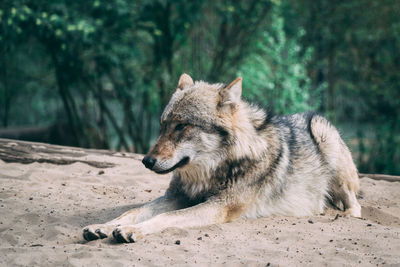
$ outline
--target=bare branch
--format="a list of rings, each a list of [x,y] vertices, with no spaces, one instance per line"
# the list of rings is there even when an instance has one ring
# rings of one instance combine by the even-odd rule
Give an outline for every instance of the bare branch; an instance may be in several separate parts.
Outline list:
[[[360,178],[364,178],[366,177],[375,180],[382,180],[392,182],[400,182],[400,176],[396,176],[381,174],[366,174],[360,173],[359,176]]]

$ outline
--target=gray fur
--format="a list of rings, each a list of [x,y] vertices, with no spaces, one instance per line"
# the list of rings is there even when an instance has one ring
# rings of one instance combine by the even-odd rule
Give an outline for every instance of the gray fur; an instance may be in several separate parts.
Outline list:
[[[84,238],[88,240],[107,237],[112,234],[118,242],[133,242],[146,234],[154,233],[171,226],[189,227],[226,222],[241,216],[253,218],[272,214],[298,216],[305,216],[323,212],[328,199],[337,206],[342,203],[347,215],[361,217],[361,208],[356,198],[359,187],[358,175],[349,150],[334,127],[324,117],[310,112],[284,116],[275,116],[240,99],[242,81],[240,77],[228,85],[193,82],[190,76],[183,74],[179,81],[178,88],[161,116],[161,134],[144,160],[151,158],[154,165],[147,162],[146,166],[158,173],[173,172],[171,183],[164,196],[141,207],[130,211],[116,219],[102,225],[91,225],[84,229]]]

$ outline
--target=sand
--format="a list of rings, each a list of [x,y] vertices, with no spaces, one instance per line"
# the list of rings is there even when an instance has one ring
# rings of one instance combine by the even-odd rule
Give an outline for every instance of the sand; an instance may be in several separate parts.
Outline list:
[[[157,175],[146,170],[140,162],[141,156],[135,155],[130,158],[95,155],[95,160],[115,162],[116,167],[100,169],[81,163],[66,165],[55,165],[47,163],[37,163],[25,164],[0,162],[0,266],[164,266],[168,265],[233,266],[278,266],[310,265],[317,266],[341,266],[400,265],[400,182],[377,181],[366,178],[361,179],[362,195],[361,200],[363,219],[345,218],[340,211],[329,209],[322,215],[301,218],[277,216],[248,220],[242,219],[229,223],[189,229],[170,228],[160,233],[147,236],[134,244],[118,244],[109,239],[86,242],[82,239],[81,230],[86,225],[105,222],[131,208],[147,202],[163,194],[170,179],[170,175]]]

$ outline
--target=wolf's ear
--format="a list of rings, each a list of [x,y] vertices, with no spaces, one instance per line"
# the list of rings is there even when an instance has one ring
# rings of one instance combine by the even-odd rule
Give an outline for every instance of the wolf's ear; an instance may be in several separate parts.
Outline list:
[[[242,91],[242,77],[238,77],[226,87],[222,88],[219,94],[221,98],[221,102],[218,104],[222,105],[231,104],[235,104],[239,102],[241,97]]]
[[[194,83],[192,79],[188,74],[184,73],[180,76],[180,78],[178,82],[178,87],[176,88],[183,90],[185,87],[193,85]]]

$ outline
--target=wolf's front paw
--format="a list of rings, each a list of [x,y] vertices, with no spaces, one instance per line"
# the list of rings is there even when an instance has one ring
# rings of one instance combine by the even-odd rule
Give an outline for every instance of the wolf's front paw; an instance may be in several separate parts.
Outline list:
[[[131,243],[135,242],[139,239],[143,237],[143,235],[140,230],[133,226],[123,226],[116,228],[112,233],[115,240],[120,243]]]
[[[116,226],[112,226],[103,224],[96,224],[94,225],[90,225],[84,228],[83,231],[83,238],[88,241],[89,241],[106,238],[111,235],[112,229]]]

